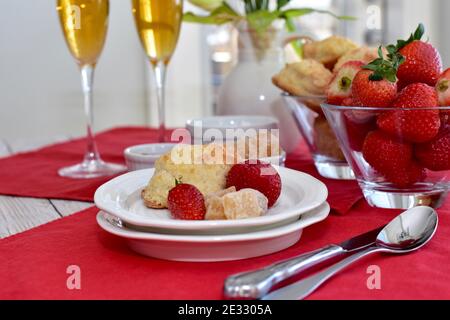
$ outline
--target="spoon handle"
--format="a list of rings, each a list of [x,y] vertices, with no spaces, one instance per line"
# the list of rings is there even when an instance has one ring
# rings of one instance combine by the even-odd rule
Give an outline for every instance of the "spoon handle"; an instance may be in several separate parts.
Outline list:
[[[226,298],[233,299],[241,298],[254,299],[260,298],[267,294],[275,285],[288,278],[312,267],[320,263],[341,255],[347,252],[341,247],[336,245],[330,245],[323,248],[268,266],[264,268],[247,272],[236,274],[229,277],[225,280],[224,289],[224,294]]]
[[[379,247],[371,246],[348,257],[328,268],[314,275],[277,290],[263,297],[262,300],[300,300],[305,298],[318,288],[322,284],[330,278],[351,264],[364,257],[370,254],[381,250]]]

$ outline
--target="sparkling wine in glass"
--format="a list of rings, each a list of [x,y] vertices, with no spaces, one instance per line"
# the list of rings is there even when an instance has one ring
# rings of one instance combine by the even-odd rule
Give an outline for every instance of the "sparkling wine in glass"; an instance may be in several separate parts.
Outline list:
[[[93,80],[95,67],[102,52],[104,45],[108,28],[109,6],[109,0],[57,0],[57,10],[60,22],[66,42],[71,53],[75,59],[81,70],[82,88],[84,96],[84,104],[87,121],[87,149],[82,163],[69,167],[63,168],[59,170],[59,175],[64,177],[75,178],[92,178],[104,176],[109,176],[124,171],[126,167],[116,164],[106,163],[102,160],[98,151],[93,132]]]
[[[138,34],[144,49],[152,65],[155,76],[157,92],[158,108],[159,130],[159,142],[165,142],[165,91],[166,69],[175,50],[178,40],[181,26],[183,11],[183,0],[132,0],[132,10]]]

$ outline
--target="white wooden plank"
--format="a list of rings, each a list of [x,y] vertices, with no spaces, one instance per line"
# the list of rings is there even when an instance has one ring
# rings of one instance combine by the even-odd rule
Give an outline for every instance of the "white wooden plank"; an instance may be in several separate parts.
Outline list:
[[[51,200],[51,202],[58,212],[58,213],[64,217],[68,216],[93,206],[94,204],[95,203],[85,202],[74,201],[58,200]]]
[[[2,238],[21,232],[25,231],[38,226],[61,218],[61,217],[50,202],[45,199],[20,198],[14,197],[0,196],[0,238]]]

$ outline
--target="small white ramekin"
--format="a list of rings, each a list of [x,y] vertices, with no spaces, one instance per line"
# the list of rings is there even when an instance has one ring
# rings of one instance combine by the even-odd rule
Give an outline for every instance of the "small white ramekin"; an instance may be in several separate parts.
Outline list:
[[[159,158],[164,154],[170,151],[176,144],[172,143],[159,143],[155,144],[147,144],[132,146],[128,148],[124,151],[125,160],[129,171],[133,171],[137,170],[153,168],[156,161]]]

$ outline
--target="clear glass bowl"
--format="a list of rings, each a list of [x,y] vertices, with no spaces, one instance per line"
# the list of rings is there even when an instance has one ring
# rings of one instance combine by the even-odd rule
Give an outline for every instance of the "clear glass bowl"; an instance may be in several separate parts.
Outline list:
[[[450,154],[450,107],[418,108],[412,109],[354,107],[322,104],[322,108],[329,122],[333,128],[346,158],[354,172],[366,199],[371,206],[385,208],[407,209],[419,205],[425,205],[437,208],[445,201],[450,185],[450,166],[446,165],[442,166],[442,160],[445,164]],[[424,130],[429,137],[417,134],[421,131],[416,127],[416,122],[427,123],[430,118],[435,125],[433,130]],[[375,142],[381,139],[373,139],[375,135],[395,144],[394,149],[389,148],[375,147]],[[433,156],[441,161],[441,167],[435,167]],[[388,151],[401,149],[403,154],[411,155],[399,157],[395,151]],[[373,137],[367,143],[369,133]],[[414,123],[414,126],[406,126],[407,123]],[[435,149],[439,145],[438,152],[430,151]],[[441,119],[436,121],[436,115]],[[383,142],[384,147],[389,142]]]
[[[354,180],[355,176],[353,172],[350,168],[341,149],[333,130],[328,123],[326,118],[321,108],[321,104],[326,101],[326,97],[322,96],[294,96],[284,93],[283,98],[286,105],[290,110],[303,137],[308,146],[314,160],[315,165],[320,175],[326,178],[346,180]]]

